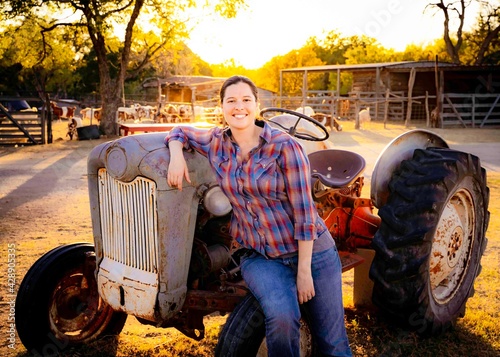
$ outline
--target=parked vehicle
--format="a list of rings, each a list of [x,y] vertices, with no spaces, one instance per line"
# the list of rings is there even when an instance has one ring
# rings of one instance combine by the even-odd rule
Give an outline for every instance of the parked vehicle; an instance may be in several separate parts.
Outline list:
[[[197,341],[204,337],[203,317],[214,312],[229,313],[214,355],[256,356],[264,353],[265,346],[263,314],[257,302],[247,290],[239,270],[239,258],[243,251],[228,234],[231,205],[218,186],[206,159],[195,152],[186,152],[192,185],[186,183],[182,191],[170,188],[165,178],[169,161],[169,152],[164,143],[165,133],[152,133],[125,137],[97,146],[88,157],[88,181],[94,240],[94,244],[76,243],[58,247],[43,255],[30,269],[21,283],[16,303],[16,326],[20,339],[29,351],[58,350],[70,345],[85,344],[102,336],[120,333],[129,314],[143,323],[161,327],[174,327]],[[283,113],[266,119],[305,143],[309,154],[314,199],[336,242],[345,272],[363,261],[355,253],[360,248],[373,249],[376,253],[369,273],[374,282],[373,300],[380,310],[424,334],[436,335],[452,326],[464,313],[467,300],[473,293],[474,280],[480,271],[480,261],[486,245],[489,191],[486,182],[486,172],[476,156],[451,149],[441,137],[424,130],[410,131],[394,139],[379,156],[372,175],[370,198],[362,197],[364,159],[355,153],[327,148],[328,132],[320,123],[303,114],[271,107],[261,113],[265,118],[271,112]],[[314,355],[314,347],[305,319],[301,331],[304,340],[302,356]]]
[[[29,105],[27,101],[23,99],[18,99],[14,97],[0,97],[0,105],[3,107],[0,107],[0,124],[4,120],[8,120],[7,115],[11,115],[15,113],[24,112],[28,111],[29,112],[34,111]]]
[[[18,112],[28,110],[32,110],[32,109],[26,100],[22,99],[6,98],[2,99],[0,99],[0,103],[10,112]]]

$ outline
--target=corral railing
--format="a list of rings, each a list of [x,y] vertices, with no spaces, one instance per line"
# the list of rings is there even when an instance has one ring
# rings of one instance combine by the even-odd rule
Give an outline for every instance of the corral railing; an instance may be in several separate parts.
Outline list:
[[[294,110],[300,107],[311,107],[315,113],[323,113],[337,118],[350,119],[354,120],[360,110],[370,108],[371,115],[374,120],[382,120],[399,121],[404,119],[405,98],[403,92],[390,92],[384,97],[377,97],[375,92],[369,92],[353,91],[344,96],[339,96],[333,91],[307,91],[306,96],[288,96],[278,97],[276,101],[280,107]]]
[[[404,92],[387,92],[382,96],[375,96],[375,92],[351,92],[346,96],[337,97],[331,92],[316,91],[315,93],[309,92],[307,96],[285,96],[277,98],[278,106],[292,110],[305,106],[309,106],[317,113],[322,113],[350,120],[356,120],[357,114],[361,110],[369,107],[372,120],[387,122],[403,122],[408,125],[413,121],[426,122],[428,126],[445,128],[453,126],[472,127],[496,126],[500,125],[500,94],[465,94],[443,93],[440,108],[440,113],[436,113],[436,96],[427,94],[408,98]]]
[[[40,101],[39,98],[16,97],[0,96],[0,145],[4,146],[25,145],[32,145],[43,144],[52,142],[51,129],[47,116],[47,112],[43,111],[38,111],[37,109],[17,111],[8,110],[2,103],[9,101],[17,101],[21,100],[32,101]]]
[[[444,94],[443,99],[441,118],[444,126],[451,125],[460,125],[466,127],[478,127],[482,128],[486,125],[500,125],[500,94]]]

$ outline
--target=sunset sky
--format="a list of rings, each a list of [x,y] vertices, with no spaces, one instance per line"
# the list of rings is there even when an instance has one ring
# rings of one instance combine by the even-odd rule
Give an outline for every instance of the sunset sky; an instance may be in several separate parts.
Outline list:
[[[410,43],[421,44],[443,37],[443,16],[441,12],[437,13],[435,9],[429,8],[424,12],[426,4],[431,1],[419,0],[415,1],[399,0],[352,0],[348,1],[320,0],[246,0],[249,7],[244,10],[240,10],[236,18],[228,20],[219,18],[207,17],[197,14],[198,22],[192,31],[188,46],[205,61],[215,64],[231,59],[249,69],[258,68],[274,57],[302,47],[310,37],[315,36],[321,39],[327,32],[335,30],[346,36],[365,34],[378,40],[384,47],[402,50]],[[475,21],[477,8],[469,7],[466,12],[466,31]]]

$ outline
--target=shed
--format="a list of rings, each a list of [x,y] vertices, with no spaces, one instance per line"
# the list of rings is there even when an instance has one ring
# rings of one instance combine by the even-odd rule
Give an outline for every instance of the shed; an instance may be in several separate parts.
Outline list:
[[[188,103],[193,106],[214,107],[218,104],[220,88],[223,82],[228,78],[204,76],[173,76],[163,79],[153,78],[146,80],[142,85],[146,90],[154,88],[161,97],[161,103]],[[276,94],[270,91],[258,87],[258,93],[262,108],[273,105]]]
[[[500,66],[469,66],[433,61],[406,61],[383,63],[315,66],[284,69],[280,71],[280,105],[299,106],[307,105],[337,117],[355,118],[360,109],[370,107],[373,120],[404,121],[408,124],[411,120],[425,120],[429,126],[442,127],[456,125],[471,127],[500,124]],[[299,98],[287,93],[285,78],[290,75],[302,76],[302,92]],[[309,76],[323,74],[325,89],[311,91]],[[346,80],[345,74],[351,74],[347,77],[352,81],[346,93],[342,93],[338,90]]]
[[[142,86],[147,90],[152,88],[156,90],[161,99],[159,102],[166,103],[188,103],[192,105],[211,106],[216,106],[218,99],[218,94],[221,86],[226,78],[221,78],[205,76],[173,76],[166,78],[151,78],[143,82]]]

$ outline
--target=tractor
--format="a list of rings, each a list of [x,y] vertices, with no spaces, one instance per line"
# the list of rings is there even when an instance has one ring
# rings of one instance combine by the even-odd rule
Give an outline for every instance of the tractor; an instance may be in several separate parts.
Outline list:
[[[101,337],[120,334],[129,314],[142,323],[165,328],[175,328],[196,341],[204,338],[204,317],[213,313],[228,314],[216,347],[215,356],[262,356],[266,354],[264,317],[261,308],[244,283],[239,268],[239,259],[245,251],[228,233],[232,207],[219,187],[205,157],[195,152],[185,152],[192,183],[185,182],[182,191],[169,187],[166,177],[170,153],[164,142],[165,133],[147,133],[122,137],[96,146],[88,156],[88,185],[94,243],[75,243],[57,247],[46,253],[30,268],[20,285],[16,301],[16,327],[20,339],[29,352],[44,355],[57,354],[66,347],[89,343]],[[310,161],[313,198],[336,243],[344,272],[367,263],[359,251],[372,252],[365,279],[372,282],[371,299],[379,312],[397,323],[425,335],[437,335],[449,329],[464,314],[467,301],[474,291],[474,282],[481,269],[480,263],[487,241],[489,191],[485,171],[477,156],[451,149],[440,136],[425,130],[411,130],[393,139],[378,157],[372,174],[370,198],[363,197],[365,160],[359,154],[334,148],[327,129],[319,122],[304,114],[280,108],[269,108],[261,111],[261,117],[294,137],[304,146]],[[304,316],[301,329],[301,356],[315,356],[315,347]]]

